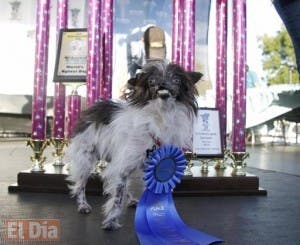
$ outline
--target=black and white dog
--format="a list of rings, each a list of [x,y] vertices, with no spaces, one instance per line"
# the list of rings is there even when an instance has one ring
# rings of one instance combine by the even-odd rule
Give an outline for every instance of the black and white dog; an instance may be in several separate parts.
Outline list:
[[[201,73],[193,72],[187,72],[177,65],[168,63],[164,61],[153,61],[146,64],[140,73],[128,81],[128,85],[133,91],[124,104],[111,101],[101,101],[90,107],[83,113],[74,131],[74,135],[67,150],[67,157],[70,161],[70,175],[68,180],[72,182],[71,192],[77,199],[78,211],[82,213],[88,213],[92,210],[86,200],[85,189],[87,180],[99,160],[102,159],[108,162],[107,166],[103,174],[104,192],[109,198],[104,207],[104,214],[103,229],[114,230],[120,227],[119,218],[125,205],[131,201],[131,196],[128,191],[128,181],[131,174],[137,169],[141,169],[147,156],[146,151],[158,143],[168,145],[174,145],[182,148],[191,149],[192,139],[192,124],[197,111],[196,97],[197,93],[195,83],[202,77]]]

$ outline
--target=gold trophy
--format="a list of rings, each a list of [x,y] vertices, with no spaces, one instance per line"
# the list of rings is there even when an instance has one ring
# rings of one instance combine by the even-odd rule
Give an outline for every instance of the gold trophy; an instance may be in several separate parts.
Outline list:
[[[191,152],[185,152],[184,154],[187,162],[186,165],[186,169],[184,171],[184,175],[187,176],[192,176],[192,173],[191,168],[193,165],[193,163],[191,161],[193,157],[193,153]]]
[[[211,163],[212,159],[207,159],[201,158],[203,159],[199,159],[202,164],[201,168],[201,172],[204,174],[207,174],[208,173],[208,169],[209,165],[208,165],[210,161]]]
[[[231,152],[227,155],[232,159],[233,163],[231,164],[233,168],[231,175],[234,176],[245,176],[246,174],[246,169],[245,171],[246,165],[245,159],[249,157],[249,153],[245,152]]]
[[[63,154],[64,145],[65,147],[68,143],[68,141],[66,139],[62,138],[51,138],[51,142],[55,149],[55,150],[56,151],[51,154],[55,157],[54,161],[53,166],[63,167],[65,164],[64,165],[63,160],[64,152]]]
[[[215,169],[218,170],[222,170],[226,169],[225,158],[223,159],[215,159],[216,164],[215,165]]]
[[[225,170],[227,166],[226,167],[226,162],[228,159],[230,151],[229,149],[225,149],[224,152],[224,158],[222,159],[215,159],[216,162],[215,167],[216,170]]]
[[[27,146],[29,146],[32,148],[34,155],[30,157],[31,161],[33,162],[31,170],[31,172],[44,172],[45,170],[43,165],[44,161],[45,163],[46,157],[43,157],[43,152],[47,145],[49,145],[49,141],[47,140],[29,139],[27,142]]]

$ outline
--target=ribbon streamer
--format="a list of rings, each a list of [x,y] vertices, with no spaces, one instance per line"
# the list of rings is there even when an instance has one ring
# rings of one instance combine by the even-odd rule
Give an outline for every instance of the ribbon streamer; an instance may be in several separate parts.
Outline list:
[[[163,146],[158,149],[153,151],[149,156],[149,160],[144,163],[148,166],[145,170],[145,176],[144,178],[147,188],[142,195],[138,204],[135,217],[135,226],[138,238],[142,245],[163,244],[198,244],[205,245],[214,243],[223,242],[220,239],[187,226],[181,219],[176,210],[171,192],[174,188],[176,183],[180,183],[180,178],[182,177],[186,162],[183,152],[178,148],[174,146]]]

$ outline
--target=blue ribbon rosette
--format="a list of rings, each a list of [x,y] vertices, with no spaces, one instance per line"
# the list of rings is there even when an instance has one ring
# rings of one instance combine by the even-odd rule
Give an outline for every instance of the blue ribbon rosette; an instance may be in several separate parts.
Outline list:
[[[162,146],[148,155],[148,159],[145,163],[146,167],[144,180],[146,185],[146,188],[140,199],[136,210],[135,219],[135,227],[138,238],[142,245],[188,244],[198,244],[205,245],[214,243],[223,242],[220,239],[187,226],[181,219],[177,212],[173,199],[171,191],[175,188],[176,184],[180,183],[181,178],[184,174],[184,170],[186,165],[186,160],[183,153],[178,147],[172,146]]]

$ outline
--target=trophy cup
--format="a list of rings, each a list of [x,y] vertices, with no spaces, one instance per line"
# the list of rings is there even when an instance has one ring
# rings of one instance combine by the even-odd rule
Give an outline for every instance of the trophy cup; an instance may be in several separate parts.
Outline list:
[[[63,154],[64,145],[65,147],[68,143],[68,141],[66,139],[62,138],[51,138],[51,142],[55,149],[55,151],[51,154],[55,157],[54,161],[53,166],[63,167],[65,164],[64,165],[63,161],[64,152]]]
[[[193,175],[191,169],[191,168],[193,165],[193,163],[191,162],[193,155],[193,153],[191,152],[185,152],[184,154],[187,161],[186,168],[184,171],[184,175],[187,176],[191,176]]]
[[[49,145],[49,141],[48,140],[30,139],[27,142],[27,146],[29,146],[32,148],[34,155],[30,157],[31,161],[33,162],[31,170],[31,172],[44,172],[45,170],[43,165],[44,161],[45,163],[46,157],[43,157],[43,152],[47,145]]]
[[[245,171],[246,165],[245,159],[249,157],[249,153],[245,152],[231,152],[227,155],[233,160],[233,163],[231,164],[233,168],[231,175],[234,176],[245,176],[246,174],[246,169]]]
[[[228,159],[230,151],[229,149],[225,149],[224,152],[224,158],[222,159],[216,159],[215,162],[216,160],[215,169],[218,170],[225,170],[227,166],[226,167],[226,162]]]

